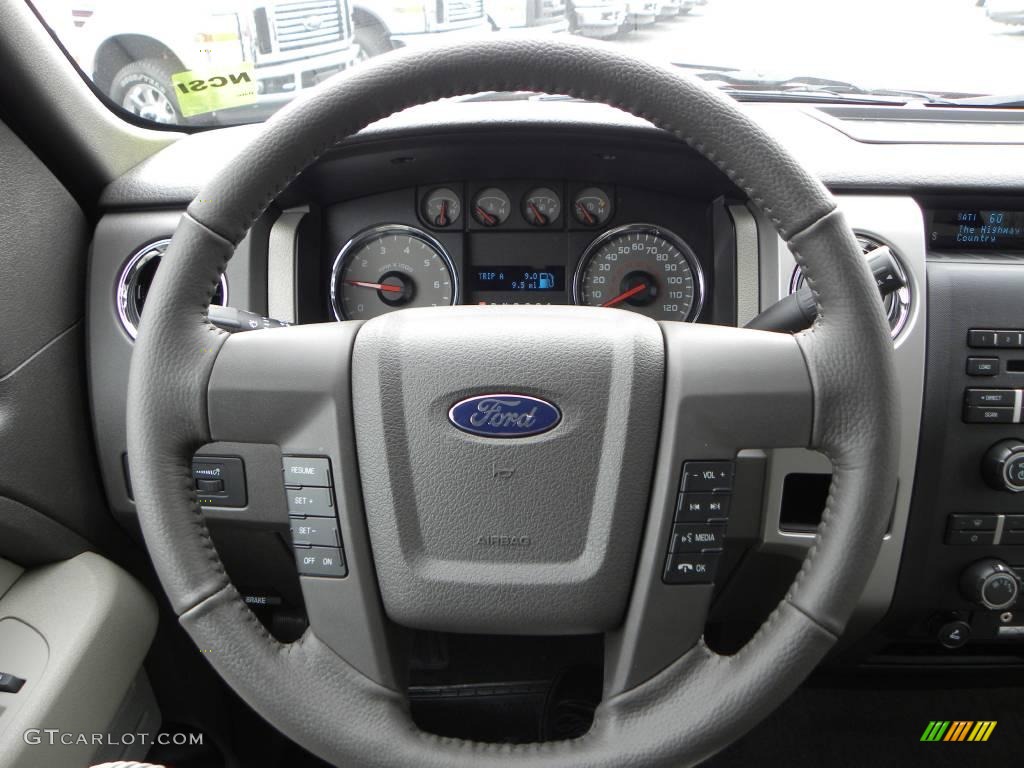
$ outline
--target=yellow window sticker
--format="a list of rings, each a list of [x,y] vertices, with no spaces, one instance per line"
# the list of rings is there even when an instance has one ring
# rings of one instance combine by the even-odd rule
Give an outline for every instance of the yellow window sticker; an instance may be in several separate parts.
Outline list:
[[[172,75],[172,82],[182,116],[187,117],[235,107],[250,105],[256,103],[256,84],[252,62],[229,66],[210,67],[204,70],[196,69]]]

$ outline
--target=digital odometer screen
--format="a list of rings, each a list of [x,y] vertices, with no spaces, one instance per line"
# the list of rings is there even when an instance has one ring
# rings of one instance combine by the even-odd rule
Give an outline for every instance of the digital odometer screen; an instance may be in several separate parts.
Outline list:
[[[929,245],[934,248],[965,249],[987,249],[1024,250],[1024,211],[966,209],[932,210],[930,217]]]
[[[538,269],[526,266],[505,266],[503,267],[477,267],[472,270],[472,287],[474,291],[530,292],[551,291],[565,291],[565,266],[546,266]]]

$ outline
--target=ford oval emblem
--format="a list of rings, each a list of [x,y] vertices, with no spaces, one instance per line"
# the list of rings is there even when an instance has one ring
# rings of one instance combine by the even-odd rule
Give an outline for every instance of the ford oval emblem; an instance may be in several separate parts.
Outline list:
[[[480,436],[494,438],[516,438],[539,434],[554,428],[561,421],[561,412],[555,405],[539,398],[516,394],[498,393],[474,396],[456,403],[449,411],[449,420],[460,430]]]

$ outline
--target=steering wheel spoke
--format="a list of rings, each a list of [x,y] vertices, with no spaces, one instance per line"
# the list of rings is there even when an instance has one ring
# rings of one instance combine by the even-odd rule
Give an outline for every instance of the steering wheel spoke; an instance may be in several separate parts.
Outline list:
[[[278,445],[288,508],[280,513],[289,517],[293,530],[337,531],[337,548],[321,537],[302,543],[292,537],[309,624],[319,640],[366,676],[387,687],[397,687],[401,676],[392,654],[398,641],[397,632],[383,614],[368,539],[354,451],[350,358],[359,323],[349,322],[296,326],[237,334],[226,339],[214,364],[208,388],[208,416],[213,440]],[[335,557],[329,570],[317,561]]]
[[[662,670],[700,642],[728,537],[729,516],[737,514],[734,491],[746,473],[737,455],[741,450],[808,446],[811,436],[813,394],[806,363],[793,336],[715,326],[662,322],[666,351],[666,381],[659,450],[643,543],[625,622],[606,636],[605,694],[609,696],[630,689]]]

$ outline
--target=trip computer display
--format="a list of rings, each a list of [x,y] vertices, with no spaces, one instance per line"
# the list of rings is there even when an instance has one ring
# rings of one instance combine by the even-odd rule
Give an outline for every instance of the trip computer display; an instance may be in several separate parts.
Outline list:
[[[471,277],[473,289],[477,291],[510,291],[514,292],[525,291],[565,291],[565,266],[546,266],[538,269],[526,266],[505,266],[503,267],[479,267],[474,269]]]
[[[961,208],[963,209],[941,209],[931,211],[928,242],[932,248],[995,250],[1024,250],[1024,210],[990,210]]]

